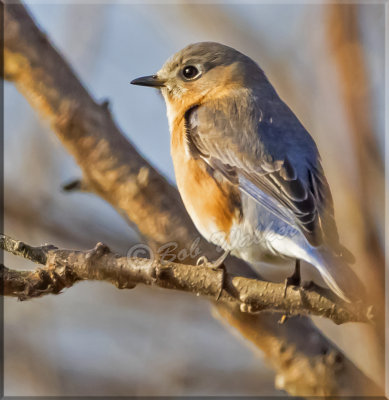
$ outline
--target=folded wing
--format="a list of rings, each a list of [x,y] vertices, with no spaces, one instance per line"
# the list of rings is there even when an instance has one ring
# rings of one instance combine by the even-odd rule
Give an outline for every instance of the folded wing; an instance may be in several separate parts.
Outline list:
[[[230,97],[192,107],[185,115],[186,130],[188,145],[194,156],[201,157],[215,170],[221,173],[232,183],[239,186],[240,190],[244,192],[294,228],[298,228],[311,246],[318,247],[327,244],[339,256],[346,257],[351,261],[352,256],[339,242],[334,216],[331,194],[320,161],[319,155],[314,141],[287,106],[280,100],[260,107],[257,103],[239,96],[239,102]]]

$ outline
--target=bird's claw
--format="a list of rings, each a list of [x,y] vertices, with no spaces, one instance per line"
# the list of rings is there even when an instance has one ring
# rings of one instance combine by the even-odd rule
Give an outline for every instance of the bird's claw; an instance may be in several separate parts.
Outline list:
[[[214,270],[220,270],[222,271],[220,287],[220,290],[216,297],[216,302],[220,299],[222,292],[224,288],[226,275],[226,269],[224,265],[224,262],[229,253],[229,251],[225,251],[227,252],[224,252],[222,256],[221,256],[213,262],[210,262],[206,256],[203,256],[199,257],[196,263],[197,266],[206,266],[211,268]]]
[[[206,265],[210,264],[209,261],[206,256],[200,256],[197,260],[196,265],[198,266],[202,265]]]

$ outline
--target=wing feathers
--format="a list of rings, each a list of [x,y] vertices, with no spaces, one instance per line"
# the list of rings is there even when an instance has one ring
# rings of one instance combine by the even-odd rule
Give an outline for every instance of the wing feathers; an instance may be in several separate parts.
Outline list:
[[[299,229],[311,245],[318,246],[328,241],[337,248],[341,248],[339,242],[333,214],[332,198],[320,162],[319,156],[313,141],[301,124],[295,122],[289,126],[285,123],[285,119],[279,122],[273,115],[271,124],[262,122],[258,116],[266,113],[253,107],[248,113],[242,113],[240,105],[229,100],[224,103],[220,101],[190,108],[185,115],[185,123],[190,147],[214,169],[222,173],[228,180],[276,215],[293,227]]]

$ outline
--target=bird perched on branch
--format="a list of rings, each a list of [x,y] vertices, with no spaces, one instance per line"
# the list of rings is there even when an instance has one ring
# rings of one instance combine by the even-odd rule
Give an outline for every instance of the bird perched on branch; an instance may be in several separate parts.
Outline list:
[[[207,239],[227,251],[213,266],[219,266],[229,252],[247,261],[255,268],[259,268],[262,262],[270,262],[275,265],[286,258],[296,260],[296,271],[286,282],[290,284],[300,284],[300,260],[304,260],[316,268],[333,292],[346,301],[356,298],[364,289],[349,265],[353,262],[353,255],[340,244],[334,216],[332,196],[320,161],[319,152],[313,139],[291,110],[280,98],[260,67],[252,59],[232,48],[218,43],[204,42],[190,45],[172,56],[156,74],[135,79],[132,84],[159,88],[166,102],[171,138],[171,150],[178,188],[186,208],[198,230]]]

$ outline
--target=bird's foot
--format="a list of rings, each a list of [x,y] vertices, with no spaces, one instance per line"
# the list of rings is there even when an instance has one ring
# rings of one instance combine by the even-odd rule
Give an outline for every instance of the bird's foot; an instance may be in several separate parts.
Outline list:
[[[285,279],[284,293],[284,297],[286,297],[287,289],[290,286],[300,286],[301,284],[300,262],[300,260],[296,260],[296,263],[294,273],[289,277]]]
[[[225,251],[221,256],[214,261],[212,262],[210,262],[206,256],[203,256],[199,257],[196,263],[196,265],[202,265],[210,267],[216,269],[220,267],[222,265],[229,254],[229,251]]]
[[[209,261],[206,256],[202,256],[197,260],[196,265],[200,265],[209,267],[215,270],[219,270],[222,271],[221,277],[220,290],[217,295],[216,297],[216,301],[218,301],[221,295],[225,285],[226,271],[226,269],[224,263],[225,260],[229,254],[229,251],[225,251],[220,257],[213,262]]]

